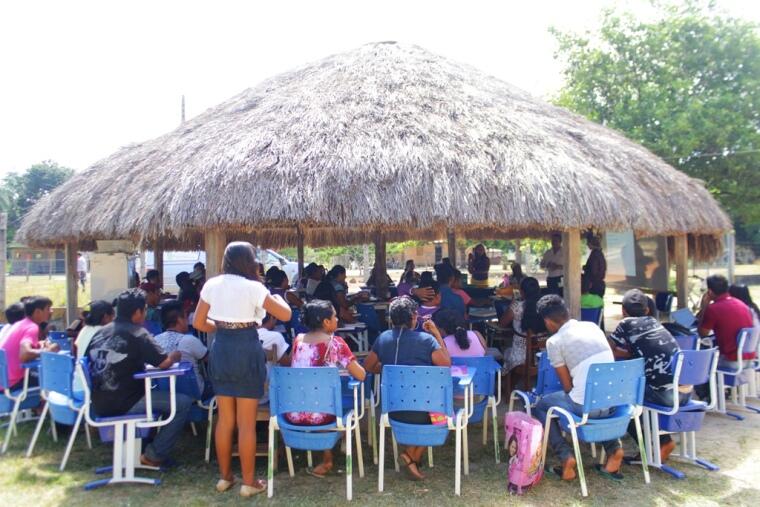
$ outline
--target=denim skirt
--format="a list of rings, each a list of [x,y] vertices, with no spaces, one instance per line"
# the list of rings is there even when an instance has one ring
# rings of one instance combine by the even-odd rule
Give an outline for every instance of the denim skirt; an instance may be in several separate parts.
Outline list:
[[[215,394],[223,396],[260,399],[264,393],[264,386],[266,378],[266,358],[255,327],[241,329],[222,329],[218,328],[210,350],[209,358],[210,376]]]

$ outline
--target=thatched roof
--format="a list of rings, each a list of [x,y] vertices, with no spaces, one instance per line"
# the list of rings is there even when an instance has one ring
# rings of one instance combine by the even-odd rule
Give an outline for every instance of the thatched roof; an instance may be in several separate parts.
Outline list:
[[[147,240],[164,237],[168,246],[197,243],[205,229],[222,229],[268,237],[270,243],[294,242],[297,224],[306,231],[307,243],[318,244],[366,241],[369,233],[381,228],[397,239],[439,233],[451,226],[464,235],[469,231],[488,231],[494,235],[525,235],[572,228],[607,230],[633,229],[639,235],[690,233],[708,240],[731,228],[730,221],[699,180],[692,179],[619,133],[544,102],[500,80],[416,47],[393,43],[375,43],[325,59],[272,78],[195,117],[166,135],[124,148],[76,175],[33,208],[20,227],[19,239],[30,244],[54,244],[72,240],[87,243],[97,239],[129,238]]]

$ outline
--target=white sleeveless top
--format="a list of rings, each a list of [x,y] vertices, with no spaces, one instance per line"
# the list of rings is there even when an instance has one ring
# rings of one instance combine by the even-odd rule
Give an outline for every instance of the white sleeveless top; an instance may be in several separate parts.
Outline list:
[[[253,281],[237,275],[222,274],[207,280],[200,293],[200,297],[210,305],[208,317],[213,320],[227,322],[255,322],[260,325],[266,315],[263,305],[265,299],[269,292],[263,284],[257,281]]]

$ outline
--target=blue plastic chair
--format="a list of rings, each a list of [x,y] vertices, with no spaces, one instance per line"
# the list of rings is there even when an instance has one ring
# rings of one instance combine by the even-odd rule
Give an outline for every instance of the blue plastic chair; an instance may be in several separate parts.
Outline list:
[[[513,390],[510,396],[508,411],[512,412],[514,401],[519,398],[522,399],[524,408],[527,414],[531,416],[531,410],[543,396],[562,390],[563,387],[554,367],[550,363],[548,356],[544,351],[537,354],[538,360],[538,371],[536,385],[531,391]]]
[[[670,366],[673,373],[672,389],[674,402],[669,407],[644,402],[643,421],[648,461],[650,465],[680,479],[685,478],[684,473],[661,462],[659,435],[667,433],[677,433],[681,434],[679,452],[670,456],[695,464],[712,471],[718,470],[717,466],[696,456],[696,432],[700,429],[706,412],[714,407],[716,398],[712,396],[710,405],[702,401],[692,400],[680,406],[677,385],[701,385],[709,382],[711,393],[715,392],[716,371],[719,355],[717,348],[700,350],[681,350],[674,356]]]
[[[351,433],[355,432],[356,442],[360,446],[360,438],[357,416],[359,412],[357,391],[362,383],[351,378],[348,383],[355,393],[354,398],[356,404],[349,411],[343,408],[341,380],[338,369],[331,367],[319,367],[293,368],[280,366],[272,368],[269,382],[270,412],[268,451],[268,497],[273,497],[275,444],[275,431],[281,432],[286,448],[289,473],[292,478],[294,473],[291,449],[311,451],[332,450],[344,431],[346,439],[346,483],[347,499],[352,500],[352,450]],[[336,419],[333,423],[315,426],[294,425],[287,421],[285,414],[291,412],[316,412],[335,415]],[[363,477],[363,466],[360,462],[360,477]]]
[[[48,340],[49,340],[58,345],[61,351],[70,352],[72,349],[72,340],[67,336],[65,332],[59,331],[52,331],[48,333]],[[72,372],[73,374],[73,367]]]
[[[146,400],[152,389],[152,381],[162,377],[169,377],[171,412],[167,418],[157,420],[150,404],[146,404],[146,413],[128,414],[112,417],[99,417],[92,412],[91,403],[92,383],[89,368],[89,357],[83,357],[76,363],[76,371],[79,376],[84,392],[82,409],[85,415],[85,419],[89,425],[98,428],[102,441],[113,441],[112,466],[98,469],[96,473],[112,472],[112,476],[107,479],[93,481],[85,485],[85,490],[90,490],[106,485],[120,483],[137,483],[157,485],[161,483],[160,479],[135,477],[135,468],[154,470],[160,470],[160,468],[141,465],[139,459],[142,446],[142,438],[147,437],[151,429],[164,426],[173,420],[176,407],[175,392],[175,378],[188,372],[184,365],[166,370],[151,370],[135,375],[134,378],[145,382]]]
[[[355,305],[359,316],[358,320],[364,323],[367,327],[369,332],[375,337],[382,331],[376,310],[373,304],[359,303]]]
[[[738,369],[717,367],[717,406],[716,411],[739,420],[744,420],[743,416],[734,412],[727,411],[725,390],[726,386],[731,388],[733,403],[759,414],[760,408],[747,405],[746,398],[749,381],[748,376],[756,374],[751,366],[745,366],[744,363],[751,360],[742,360],[744,355],[757,354],[760,338],[760,333],[755,332],[754,328],[743,328],[737,333]]]
[[[672,305],[674,297],[673,293],[669,292],[658,292],[655,296],[655,306],[656,310],[662,314],[669,315],[672,310]]]
[[[381,392],[380,448],[378,490],[382,493],[384,486],[385,437],[385,427],[390,427],[397,442],[404,445],[432,447],[444,445],[451,430],[455,431],[455,494],[460,497],[461,491],[462,445],[464,429],[467,423],[467,406],[454,412],[452,370],[446,367],[385,365],[382,371]],[[388,413],[397,411],[417,411],[443,413],[447,418],[447,425],[423,425],[403,423],[390,418]],[[460,380],[460,387],[467,387],[472,383],[471,378]]]
[[[591,322],[601,326],[602,317],[603,313],[603,307],[598,308],[581,308],[581,321]]]
[[[214,396],[204,399],[198,385],[195,371],[191,363],[183,361],[179,364],[188,369],[184,375],[176,377],[176,393],[183,394],[191,398],[194,402],[188,416],[188,422],[191,424],[194,436],[197,436],[197,431],[194,423],[207,422],[206,432],[205,453],[205,460],[208,464],[210,460],[210,448],[212,435],[213,419],[213,414],[216,408],[216,400]],[[159,378],[154,384],[158,390],[168,392],[170,389],[168,378]]]
[[[675,311],[670,315],[671,321],[676,323],[686,328],[696,332],[696,328],[697,320],[695,316],[690,309],[686,308],[682,308]]]
[[[160,322],[150,320],[146,320],[143,325],[143,326],[151,335],[155,336],[162,333],[163,331],[162,327]]]
[[[684,351],[692,351],[699,350],[700,341],[698,335],[676,335],[674,337],[679,346],[680,349]]]
[[[608,363],[598,363],[590,365],[585,387],[585,395],[582,417],[556,406],[549,407],[544,433],[542,462],[545,462],[550,422],[553,417],[558,418],[562,430],[571,434],[580,482],[583,497],[588,496],[587,488],[580,451],[579,441],[591,443],[601,442],[619,438],[626,434],[629,422],[633,417],[636,427],[639,447],[642,458],[642,466],[646,484],[650,483],[640,418],[642,410],[645,383],[644,358]],[[589,418],[590,412],[609,408],[612,414],[603,418]]]
[[[60,472],[64,470],[84,415],[83,406],[84,402],[82,393],[74,393],[72,386],[72,382],[74,375],[74,359],[71,355],[48,352],[42,352],[40,358],[40,386],[42,398],[46,401],[25,456],[31,458],[39,434],[49,412],[50,416],[51,431],[54,439],[57,442],[56,423],[72,427],[64,455],[59,468]],[[92,448],[89,430],[85,422],[85,431],[88,448]]]
[[[487,444],[488,426],[488,410],[491,409],[491,419],[493,427],[493,438],[495,461],[500,464],[500,453],[498,439],[497,408],[501,401],[502,390],[501,385],[501,367],[491,355],[482,357],[451,357],[452,365],[462,365],[475,368],[475,374],[472,381],[472,389],[474,396],[483,397],[479,402],[473,403],[472,414],[468,419],[468,424],[483,422],[483,446]],[[454,392],[459,396],[465,394],[463,388],[457,385]]]
[[[0,348],[0,389],[2,389],[2,394],[0,394],[0,415],[9,417],[8,425],[0,454],[5,453],[9,444],[11,436],[17,434],[16,425],[19,420],[19,415],[22,410],[29,410],[37,407],[40,403],[39,387],[28,387],[30,370],[37,366],[35,362],[24,364],[24,376],[22,388],[11,391],[11,387],[8,375],[8,365],[6,351]]]

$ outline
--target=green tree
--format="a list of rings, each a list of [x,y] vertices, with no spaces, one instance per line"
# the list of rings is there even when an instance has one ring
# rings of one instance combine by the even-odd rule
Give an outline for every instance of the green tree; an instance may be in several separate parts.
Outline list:
[[[68,179],[73,173],[72,169],[61,166],[53,161],[44,161],[30,167],[23,174],[13,173],[7,174],[0,187],[0,208],[8,214],[8,240],[13,238],[22,218],[38,200]]]
[[[658,16],[653,20],[640,20],[627,13],[604,11],[598,31],[583,34],[565,33],[552,29],[560,46],[556,56],[564,61],[565,85],[556,99],[556,103],[621,132],[645,146],[677,168],[706,182],[710,190],[729,213],[737,226],[738,233],[760,238],[760,126],[760,37],[757,24],[729,17],[718,10],[713,3],[689,1],[679,4],[657,2]]]

